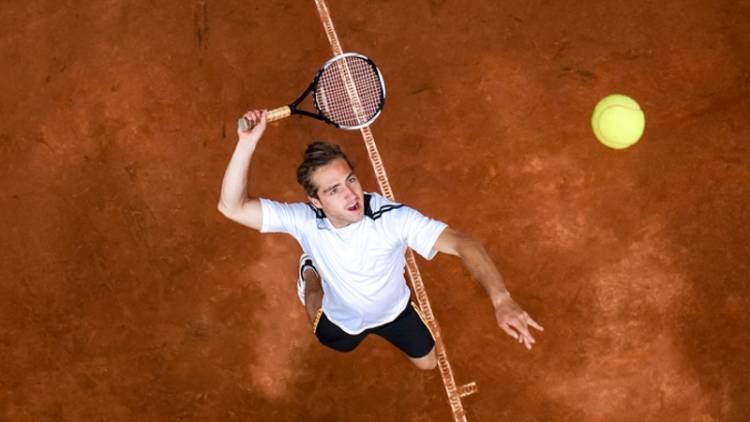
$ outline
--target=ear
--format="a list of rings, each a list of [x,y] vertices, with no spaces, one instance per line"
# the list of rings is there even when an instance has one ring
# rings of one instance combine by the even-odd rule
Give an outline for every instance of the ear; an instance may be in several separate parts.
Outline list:
[[[322,205],[319,199],[310,197],[308,195],[308,200],[317,208],[322,209]]]

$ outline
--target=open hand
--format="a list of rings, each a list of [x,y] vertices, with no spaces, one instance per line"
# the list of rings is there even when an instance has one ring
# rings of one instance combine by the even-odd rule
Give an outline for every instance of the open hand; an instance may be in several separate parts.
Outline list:
[[[528,328],[533,327],[541,332],[545,329],[535,321],[512,299],[509,297],[500,302],[495,309],[496,318],[499,326],[509,335],[523,344],[530,350],[535,341]]]

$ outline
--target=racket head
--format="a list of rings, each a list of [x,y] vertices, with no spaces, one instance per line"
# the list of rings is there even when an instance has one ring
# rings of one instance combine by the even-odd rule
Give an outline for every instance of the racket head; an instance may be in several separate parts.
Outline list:
[[[324,121],[338,128],[353,130],[368,126],[381,114],[385,102],[386,94],[385,86],[381,72],[372,60],[359,53],[349,52],[334,57],[324,64],[314,79],[312,89],[314,106]]]

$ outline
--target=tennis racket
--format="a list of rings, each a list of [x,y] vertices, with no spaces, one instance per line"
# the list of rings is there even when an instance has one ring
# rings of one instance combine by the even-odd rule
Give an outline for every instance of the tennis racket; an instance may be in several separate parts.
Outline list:
[[[297,114],[318,119],[338,128],[353,130],[368,126],[378,117],[382,110],[386,96],[384,81],[378,68],[370,59],[360,54],[350,52],[333,57],[322,66],[307,89],[291,104],[268,111],[266,119],[270,122],[286,118],[292,115]],[[299,109],[300,104],[311,92],[313,104],[317,113]],[[251,126],[244,117],[239,119],[238,124],[241,131],[245,131]]]

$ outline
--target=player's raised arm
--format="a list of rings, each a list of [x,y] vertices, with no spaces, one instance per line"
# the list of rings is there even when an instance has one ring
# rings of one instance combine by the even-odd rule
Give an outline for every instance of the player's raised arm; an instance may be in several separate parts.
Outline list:
[[[259,199],[249,196],[247,182],[250,163],[256,147],[261,138],[266,127],[266,111],[254,110],[246,113],[243,117],[249,125],[246,130],[238,129],[239,139],[224,175],[218,207],[219,211],[228,218],[239,223],[257,230],[262,228],[262,211]]]
[[[447,227],[441,234],[435,243],[434,249],[441,252],[461,257],[465,266],[483,287],[490,298],[495,309],[495,313],[498,324],[506,333],[530,349],[535,342],[534,338],[531,333],[529,327],[533,327],[540,331],[544,329],[535,321],[512,299],[504,284],[503,278],[495,265],[480,242],[470,236]]]

